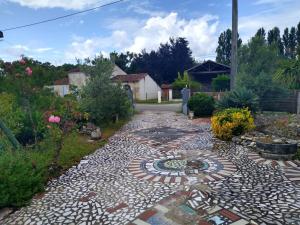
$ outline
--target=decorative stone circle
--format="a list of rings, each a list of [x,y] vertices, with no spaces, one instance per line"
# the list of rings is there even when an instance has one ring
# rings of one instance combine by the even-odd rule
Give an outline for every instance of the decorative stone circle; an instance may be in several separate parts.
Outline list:
[[[154,155],[148,158],[136,159],[130,164],[128,168],[131,173],[135,176],[141,179],[157,182],[174,183],[181,183],[187,180],[189,176],[196,176],[202,174],[203,180],[205,182],[207,182],[221,179],[225,176],[227,176],[236,171],[236,167],[228,161],[223,159],[218,159],[218,157],[216,156],[199,154],[195,159],[186,159],[179,155],[165,155],[162,154],[158,155]]]

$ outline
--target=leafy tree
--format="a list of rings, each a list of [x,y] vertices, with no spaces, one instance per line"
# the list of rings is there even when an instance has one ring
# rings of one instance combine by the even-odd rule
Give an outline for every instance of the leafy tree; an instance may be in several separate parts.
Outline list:
[[[289,44],[290,52],[290,56],[293,60],[296,56],[296,51],[297,43],[296,28],[294,27],[292,27],[290,31],[289,38]]]
[[[88,59],[81,65],[82,69],[85,73],[90,75],[90,79],[87,84],[83,89],[80,102],[83,110],[89,113],[92,120],[98,124],[106,124],[115,120],[119,118],[127,118],[130,114],[130,104],[126,92],[120,86],[113,83],[110,78],[112,71],[113,67],[113,63],[109,60],[105,59],[101,56],[92,60]]]
[[[296,34],[297,38],[297,55],[299,60],[300,56],[300,21],[297,26],[297,30]]]
[[[274,95],[283,93],[283,89],[280,85],[273,81],[273,75],[276,71],[278,69],[281,58],[277,53],[277,47],[273,46],[266,45],[264,40],[261,38],[256,36],[251,39],[250,42],[245,45],[243,45],[239,52],[239,70],[237,78],[237,87],[244,87],[245,89],[253,91],[253,93],[261,98],[261,99],[269,95]]]
[[[291,55],[290,47],[289,42],[289,28],[285,28],[284,33],[282,38],[284,47],[284,54],[286,57],[290,57]]]
[[[181,90],[186,87],[190,88],[192,91],[197,92],[195,91],[200,91],[201,87],[201,84],[198,82],[194,81],[190,79],[188,74],[186,70],[183,75],[183,77],[178,71],[178,76],[176,80],[172,83],[172,88],[176,90]]]
[[[190,68],[194,65],[194,60],[192,57],[192,52],[188,45],[188,41],[184,38],[178,38],[176,39],[170,38],[169,42],[161,45],[157,51],[146,52],[144,49],[139,55],[135,55],[130,65],[130,71],[138,72],[145,72],[149,73],[154,80],[159,84],[166,83],[172,83],[176,78],[178,72],[182,73],[186,70]]]
[[[216,55],[216,60],[219,64],[220,63],[227,65],[230,65],[231,59],[231,41],[232,33],[230,29],[228,29],[219,35],[218,46],[216,50],[217,56]],[[242,43],[242,41],[239,37],[238,39],[238,47],[240,47]]]
[[[257,36],[264,39],[265,41],[266,37],[266,32],[264,28],[262,26],[261,29],[260,27],[255,35],[256,36]]]
[[[212,83],[212,89],[215,91],[225,91],[230,89],[230,80],[229,76],[225,75],[219,75],[215,78],[213,78]]]
[[[274,77],[274,79],[286,85],[288,88],[293,89],[300,89],[300,60],[286,60],[282,62],[276,73]]]
[[[269,45],[273,45],[277,47],[280,55],[283,55],[284,53],[284,46],[283,46],[280,34],[280,31],[278,27],[274,27],[273,29],[268,32],[268,35],[267,40]]]

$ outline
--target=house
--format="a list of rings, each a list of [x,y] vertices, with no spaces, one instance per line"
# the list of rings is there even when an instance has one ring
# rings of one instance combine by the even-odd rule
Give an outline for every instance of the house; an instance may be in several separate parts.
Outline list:
[[[89,78],[89,76],[87,75],[78,68],[76,68],[68,72],[68,77],[58,80],[54,81],[54,85],[46,87],[52,89],[55,93],[62,97],[70,93],[70,86],[75,86],[79,89],[80,89],[84,86],[85,86]],[[115,64],[111,77],[113,77],[117,75],[117,74],[126,75],[126,73],[116,65]]]
[[[118,75],[112,78],[112,80],[116,82],[121,82],[122,86],[129,85],[133,93],[133,97],[136,101],[137,100],[158,99],[158,91],[161,91],[161,89],[157,83],[153,80],[149,74],[145,73],[139,73],[141,74],[136,74]]]
[[[207,60],[209,61],[204,61],[204,62],[191,68],[187,71],[190,77],[194,80],[201,83],[202,85],[202,91],[210,92],[212,89],[211,87],[212,79],[217,77],[217,76],[222,74],[226,75],[230,75],[230,70],[231,72],[230,66],[229,66],[215,62],[211,60]]]

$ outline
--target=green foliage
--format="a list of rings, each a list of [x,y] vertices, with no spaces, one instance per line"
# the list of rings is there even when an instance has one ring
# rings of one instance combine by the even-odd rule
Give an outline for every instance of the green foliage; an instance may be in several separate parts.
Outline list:
[[[214,135],[222,140],[230,140],[234,136],[240,135],[244,133],[253,129],[254,129],[254,120],[252,116],[250,111],[247,109],[229,108],[222,111],[217,112],[212,118],[212,128]]]
[[[82,109],[90,114],[92,120],[99,124],[104,124],[116,120],[116,118],[127,118],[131,113],[130,103],[128,99],[127,95],[124,89],[122,89],[120,85],[112,83],[110,77],[113,69],[113,65],[110,60],[106,60],[102,57],[95,58],[90,64],[88,60],[82,66],[83,70],[90,75],[91,79],[83,89],[81,100],[81,105]]]
[[[203,93],[197,93],[190,98],[188,102],[188,106],[190,110],[194,111],[194,115],[197,117],[204,116],[209,116],[213,113],[214,109],[214,98]]]
[[[252,91],[244,88],[239,88],[237,89],[227,93],[217,102],[216,107],[220,110],[228,108],[247,108],[254,112],[258,110],[259,103],[258,98]]]
[[[14,134],[19,133],[23,126],[23,114],[21,108],[18,106],[16,97],[12,94],[6,93],[0,93],[0,117],[9,129],[11,129]]]
[[[221,63],[226,65],[230,65],[231,59],[231,43],[232,37],[231,39],[232,33],[230,29],[227,29],[227,30],[220,34],[218,41],[218,46],[216,50],[217,55],[216,57],[216,61],[219,63]],[[238,39],[238,47],[240,47],[242,43],[242,41],[239,37]]]
[[[273,75],[279,66],[281,58],[278,54],[277,47],[273,46],[274,45],[268,46],[262,38],[256,36],[247,44],[242,46],[239,52],[239,69],[237,77],[237,86],[250,90],[261,99],[269,95],[279,96],[284,94],[284,88],[278,83],[273,80]]]
[[[194,60],[192,56],[192,52],[189,46],[189,42],[184,38],[180,37],[176,39],[170,38],[167,43],[163,43],[159,46],[158,50],[154,51],[147,52],[144,50],[138,54],[126,53],[126,56],[121,54],[116,57],[116,53],[111,55],[114,62],[127,72],[132,73],[146,73],[150,74],[153,79],[159,84],[167,83],[168,84],[172,83],[176,78],[178,72],[182,73],[186,70],[191,68],[195,64]],[[124,65],[127,67],[124,69]]]
[[[229,76],[225,75],[219,75],[215,78],[213,78],[212,83],[212,89],[215,91],[225,91],[230,89],[230,80]]]
[[[194,81],[190,79],[188,74],[186,70],[183,75],[183,77],[178,71],[178,76],[176,80],[172,83],[172,88],[176,90],[181,90],[186,87],[191,89],[191,90],[195,92],[200,91],[201,87],[201,84],[198,82]]]
[[[21,206],[27,203],[35,193],[42,191],[44,186],[46,175],[46,168],[41,160],[35,161],[31,156],[31,155],[23,151],[9,152],[11,151],[0,152],[0,208],[10,206],[16,207]]]
[[[300,89],[300,60],[286,60],[281,63],[281,64],[274,77],[275,81],[279,81],[281,83],[285,84],[288,88],[293,89]]]

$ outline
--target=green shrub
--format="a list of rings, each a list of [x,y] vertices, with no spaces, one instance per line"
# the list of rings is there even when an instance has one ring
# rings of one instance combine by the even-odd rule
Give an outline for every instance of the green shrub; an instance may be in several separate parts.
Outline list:
[[[172,88],[176,90],[182,90],[182,89],[187,87],[191,89],[192,91],[196,92],[201,90],[201,84],[198,82],[191,80],[187,72],[185,71],[183,75],[183,77],[179,72],[177,78],[172,84]]]
[[[228,108],[248,108],[253,112],[257,111],[259,103],[258,98],[251,90],[248,90],[244,88],[239,88],[235,90],[227,93],[217,102],[216,107],[220,110]]]
[[[244,132],[252,130],[255,126],[254,125],[254,120],[252,116],[250,111],[247,109],[230,108],[222,111],[217,112],[212,118],[212,129],[215,136],[223,140],[229,140],[234,136],[243,134]]]
[[[126,118],[130,116],[132,112],[131,106],[126,92],[119,84],[113,83],[110,77],[112,72],[113,64],[109,61],[101,57],[94,59],[93,64],[89,64],[87,61],[83,66],[83,70],[92,77],[83,90],[80,101],[81,107],[84,111],[89,113],[91,118],[95,123],[103,125],[115,120],[117,118],[121,119]]]
[[[0,208],[9,206],[16,207],[21,206],[27,203],[31,199],[34,194],[39,192],[43,190],[44,184],[46,180],[46,164],[45,166],[46,157],[42,160],[37,160],[38,156],[33,157],[29,154],[22,151],[17,151],[13,152],[9,151],[0,152]]]
[[[214,102],[215,104],[213,97],[206,95],[208,94],[201,93],[197,93],[190,98],[188,102],[188,106],[190,110],[194,111],[194,115],[197,117],[202,116],[207,116],[212,115],[212,114],[214,110]]]
[[[230,90],[230,78],[226,75],[219,75],[215,78],[213,78],[212,83],[212,89],[215,91],[223,91]]]

